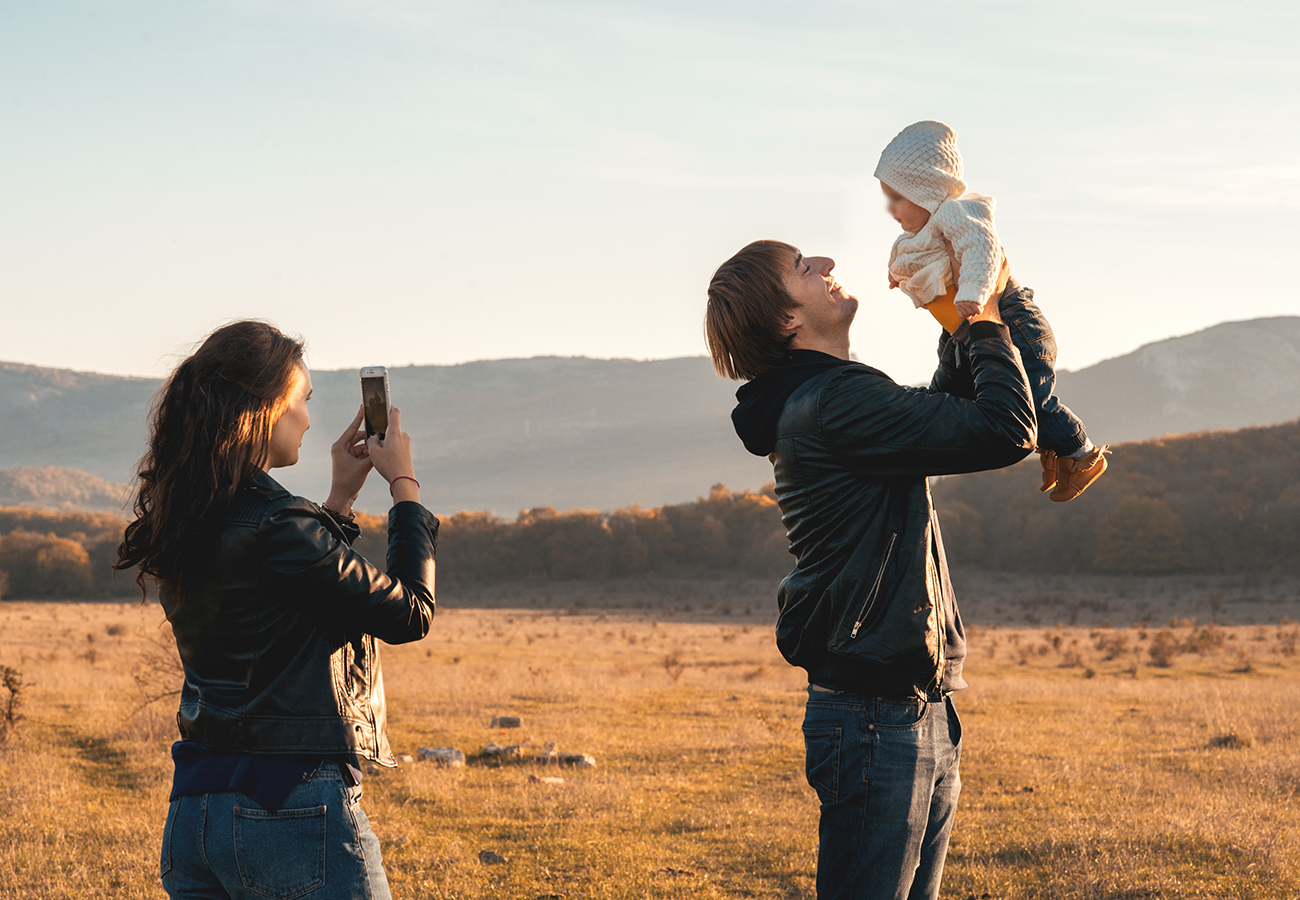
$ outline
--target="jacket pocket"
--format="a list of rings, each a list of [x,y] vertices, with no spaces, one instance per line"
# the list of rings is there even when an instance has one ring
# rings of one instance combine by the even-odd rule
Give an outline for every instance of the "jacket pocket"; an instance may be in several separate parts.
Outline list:
[[[856,574],[856,578],[840,577],[834,591],[827,591],[826,600],[831,605],[830,620],[832,625],[824,645],[829,652],[846,656],[877,666],[905,667],[893,673],[915,678],[932,667],[927,646],[927,621],[932,605],[919,554],[924,552],[925,535],[909,535],[906,530],[891,530],[879,536],[871,557],[865,552],[845,566],[845,574]]]
[[[869,619],[880,594],[882,582],[894,550],[898,537],[897,533],[891,532],[887,544],[886,549],[874,580],[863,602],[853,623],[849,636],[850,640],[856,639],[860,630]]]
[[[234,807],[234,850],[241,881],[245,888],[276,900],[290,900],[326,885],[326,827],[327,806],[273,811]]]

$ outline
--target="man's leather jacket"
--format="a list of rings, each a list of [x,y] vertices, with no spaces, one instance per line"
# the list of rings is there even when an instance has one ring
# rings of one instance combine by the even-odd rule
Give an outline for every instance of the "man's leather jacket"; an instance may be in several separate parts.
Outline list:
[[[386,765],[396,765],[387,737],[384,693],[375,637],[392,644],[419,640],[428,633],[434,613],[434,559],[438,521],[421,504],[410,502],[397,503],[390,512],[386,575],[350,548],[360,530],[287,491],[260,471],[242,486],[223,525],[201,548],[202,565],[192,566],[184,588],[163,584],[160,597],[176,638],[185,673],[178,716],[181,736],[219,750],[261,754],[338,755],[354,753]]]
[[[797,565],[779,587],[778,647],[789,662],[807,669],[812,684],[891,697],[966,687],[962,676],[965,642],[926,476],[999,468],[1022,460],[1036,445],[1036,420],[1029,384],[1005,325],[980,323],[958,329],[969,342],[942,337],[939,366],[929,389],[901,387],[879,370],[855,363],[832,366],[811,377],[790,394],[777,419],[774,450],[775,490]],[[969,361],[958,365],[958,352]]]

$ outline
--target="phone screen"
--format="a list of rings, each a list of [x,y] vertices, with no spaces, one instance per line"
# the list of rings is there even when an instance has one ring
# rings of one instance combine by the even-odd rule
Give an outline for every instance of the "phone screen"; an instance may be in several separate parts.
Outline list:
[[[387,434],[389,402],[387,380],[382,377],[361,377],[361,384],[366,431],[368,435],[377,434],[382,438]]]

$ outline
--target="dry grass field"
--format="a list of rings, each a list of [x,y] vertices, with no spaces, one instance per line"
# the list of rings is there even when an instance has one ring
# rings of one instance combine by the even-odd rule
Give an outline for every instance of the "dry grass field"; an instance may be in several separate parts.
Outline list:
[[[398,898],[608,898],[813,897],[816,801],[803,776],[801,678],[775,654],[769,629],[757,616],[667,619],[662,613],[451,609],[441,611],[429,640],[383,650],[394,746],[401,752],[451,745],[471,756],[466,768],[442,769],[422,761],[367,778],[364,798]],[[1166,623],[1145,628],[972,628],[971,687],[957,698],[965,729],[964,790],[943,895],[952,898],[1297,898],[1300,894],[1300,628],[1293,624],[1210,627]],[[172,688],[165,626],[158,608],[126,604],[0,603],[0,664],[23,672],[26,717],[0,749],[0,898],[160,897],[156,860],[169,786],[174,697],[139,707],[151,692]],[[487,744],[521,742],[594,755],[595,769],[564,769],[522,760],[499,766],[477,757]],[[488,726],[497,714],[521,715],[524,727],[504,733]],[[480,862],[485,849],[505,857],[502,864]]]

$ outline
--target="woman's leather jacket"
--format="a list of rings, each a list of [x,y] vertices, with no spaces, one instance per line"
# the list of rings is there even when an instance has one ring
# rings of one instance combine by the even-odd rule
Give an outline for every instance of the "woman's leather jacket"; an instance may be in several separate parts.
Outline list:
[[[387,575],[350,548],[360,530],[284,489],[261,471],[242,485],[224,524],[215,536],[201,543],[201,562],[188,568],[184,588],[163,584],[160,597],[176,638],[185,674],[177,720],[183,737],[219,750],[263,754],[355,754],[388,765],[396,765],[386,734],[386,708],[376,638],[391,644],[420,640],[428,633],[434,613],[434,580],[437,519],[417,502],[397,503],[389,513]]]

